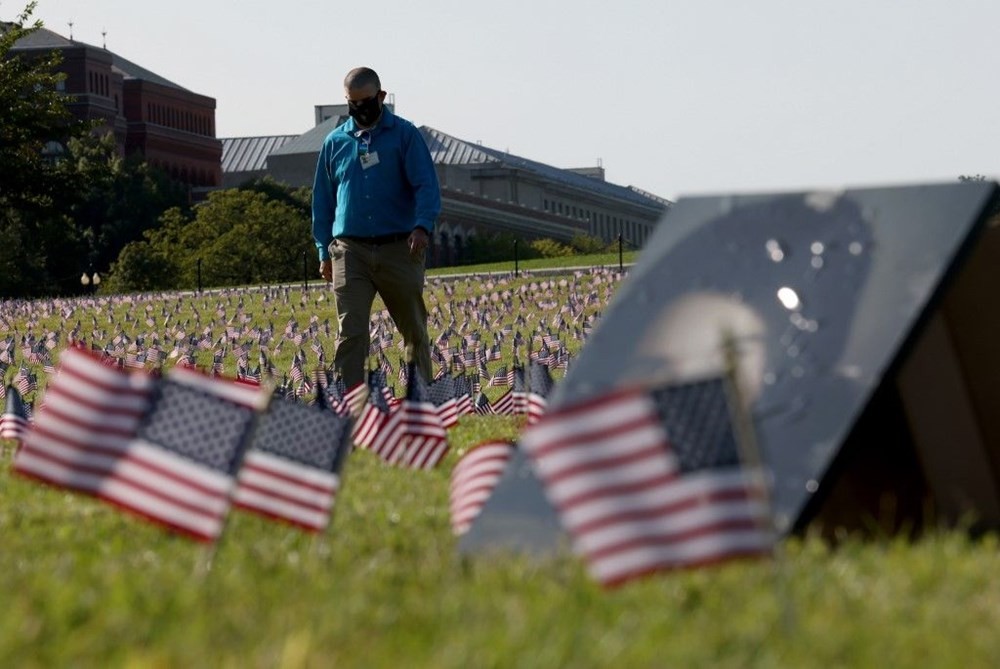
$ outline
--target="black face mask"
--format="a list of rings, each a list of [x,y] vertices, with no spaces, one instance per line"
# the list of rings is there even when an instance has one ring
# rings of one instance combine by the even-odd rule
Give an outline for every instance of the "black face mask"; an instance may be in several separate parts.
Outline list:
[[[366,127],[370,127],[379,119],[382,109],[380,102],[377,95],[358,101],[349,101],[349,115],[360,125]]]

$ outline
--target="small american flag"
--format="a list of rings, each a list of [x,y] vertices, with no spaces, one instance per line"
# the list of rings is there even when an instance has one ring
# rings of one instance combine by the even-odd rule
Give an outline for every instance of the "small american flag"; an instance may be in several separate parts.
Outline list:
[[[0,417],[0,439],[21,440],[28,426],[28,414],[26,406],[20,393],[16,387],[6,388],[5,408],[3,413]]]
[[[351,420],[331,411],[281,399],[273,399],[266,413],[260,418],[239,472],[233,502],[236,507],[298,526],[308,531],[321,532],[327,527],[340,481],[339,473],[350,445]]]
[[[449,375],[435,380],[428,386],[428,396],[430,400],[436,407],[443,426],[448,430],[458,424],[459,417],[455,383],[455,378]]]
[[[201,541],[213,541],[220,534],[228,511],[235,472],[256,413],[268,399],[261,389],[212,378],[186,368],[175,368],[165,380],[143,373],[127,373],[108,366],[96,357],[78,349],[68,349],[61,354],[58,374],[47,390],[45,402],[31,428],[26,432],[13,466],[16,472],[62,487],[94,495],[152,521]]]
[[[516,447],[511,441],[492,440],[477,445],[464,454],[455,465],[451,475],[450,492],[450,511],[452,528],[455,535],[462,535],[468,530],[486,502],[503,473]]]
[[[389,463],[416,469],[430,469],[436,466],[448,451],[447,433],[441,422],[437,409],[429,398],[426,385],[420,373],[411,361],[408,375],[410,380],[406,396],[398,405],[374,438],[370,449]]]
[[[511,381],[511,388],[495,402],[493,406],[495,413],[502,415],[525,415],[527,410],[527,393],[524,368],[516,365],[511,370],[508,377]]]
[[[712,379],[649,391],[642,389],[621,390],[548,413],[540,422],[526,430],[520,442],[579,552],[586,558],[591,575],[604,585],[615,585],[654,571],[711,563],[733,557],[768,553],[774,541],[763,493],[751,471],[741,468],[722,379]]]
[[[546,410],[548,396],[555,383],[547,367],[537,362],[530,362],[528,372],[528,389],[526,401],[527,424],[530,425],[538,422]]]
[[[481,392],[480,392],[476,398],[474,405],[474,410],[476,414],[483,415],[487,415],[496,414],[487,396]]]
[[[361,412],[355,427],[353,438],[356,445],[365,448],[370,448],[376,436],[382,428],[391,411],[390,407],[383,394],[377,386],[373,388],[370,385],[367,395],[367,401]],[[377,383],[377,376],[369,374],[369,384]]]
[[[350,408],[350,412],[352,416],[359,416],[365,404],[369,390],[367,383],[360,382],[345,391],[343,395],[344,400]]]
[[[508,377],[508,370],[506,364],[498,369],[488,383],[488,387],[506,387],[510,385]]]

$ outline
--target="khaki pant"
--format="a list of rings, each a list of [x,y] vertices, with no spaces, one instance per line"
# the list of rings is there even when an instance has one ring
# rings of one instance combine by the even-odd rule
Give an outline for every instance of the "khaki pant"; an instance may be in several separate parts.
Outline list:
[[[427,331],[427,312],[423,297],[425,258],[423,252],[414,257],[409,252],[407,240],[378,245],[351,240],[335,239],[330,246],[339,329],[335,357],[335,368],[339,369],[348,388],[365,380],[365,362],[370,346],[369,324],[372,306],[376,293],[381,297],[405,343],[407,361],[414,361],[426,380],[433,378],[430,356],[430,343]]]

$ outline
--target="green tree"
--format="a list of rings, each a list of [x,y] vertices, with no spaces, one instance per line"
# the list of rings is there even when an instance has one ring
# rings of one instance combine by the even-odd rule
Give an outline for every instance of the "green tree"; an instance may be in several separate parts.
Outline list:
[[[311,218],[312,211],[311,207],[312,189],[307,187],[292,188],[283,183],[277,181],[269,176],[259,178],[246,181],[239,186],[240,190],[256,192],[265,195],[268,199],[286,204],[297,210],[303,215]]]
[[[67,97],[58,90],[65,75],[58,71],[61,62],[59,50],[17,50],[14,45],[42,27],[41,21],[30,22],[36,3],[30,3],[14,23],[0,23],[0,172],[0,295],[30,296],[81,291],[79,280],[82,271],[104,273],[128,242],[142,240],[142,233],[158,224],[159,217],[167,208],[187,203],[187,189],[146,164],[139,155],[122,158],[112,135],[104,127],[75,120],[66,107]]]
[[[530,244],[510,233],[502,232],[497,233],[472,235],[467,238],[465,251],[467,259],[470,264],[510,261],[514,259],[514,242],[518,241],[518,256],[520,260],[540,257],[539,253],[532,248]]]
[[[575,250],[571,247],[549,238],[537,239],[531,243],[531,248],[535,250],[540,256],[545,258],[556,257],[565,257],[575,255]]]
[[[590,254],[601,253],[606,250],[607,245],[603,240],[598,237],[588,235],[581,233],[574,236],[570,243],[575,252],[581,254]]]
[[[70,138],[84,133],[85,127],[75,121],[67,109],[63,95],[57,91],[57,86],[66,76],[57,70],[62,58],[57,51],[41,53],[13,51],[14,44],[43,27],[39,20],[29,25],[36,3],[31,1],[14,23],[0,24],[0,105],[3,112],[0,121],[0,183],[5,184],[0,199],[7,206],[46,206],[60,186],[59,175],[52,169],[56,158]]]
[[[79,232],[88,243],[88,265],[101,272],[106,271],[128,242],[140,240],[143,232],[159,225],[159,217],[171,207],[186,207],[188,198],[186,188],[152,167],[137,153],[122,159],[118,151],[113,134],[104,132],[89,134],[70,140],[66,156],[59,166],[67,172],[67,181],[76,180],[72,195],[67,194],[65,204]]]
[[[78,271],[85,246],[60,202],[61,195],[71,191],[75,182],[67,171],[58,166],[69,140],[86,134],[88,126],[75,120],[66,109],[64,96],[56,89],[65,76],[57,71],[60,60],[59,52],[27,53],[12,49],[17,42],[41,28],[41,21],[30,22],[35,6],[32,1],[14,22],[0,25],[0,125],[0,235],[0,295],[27,296],[78,289]]]
[[[188,218],[179,208],[170,209],[160,218],[161,228],[145,232],[144,240],[128,244],[112,267],[107,289],[125,291],[182,288],[198,286],[198,264],[201,260],[201,280],[203,287],[297,281],[303,278],[303,262],[305,258],[307,277],[318,275],[315,247],[312,241],[310,219],[300,208],[252,190],[230,189],[210,193],[206,202],[195,207],[193,218]]]

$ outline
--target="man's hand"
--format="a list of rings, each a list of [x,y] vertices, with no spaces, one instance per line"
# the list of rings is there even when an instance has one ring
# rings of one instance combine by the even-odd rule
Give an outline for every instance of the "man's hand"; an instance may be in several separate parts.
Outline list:
[[[410,255],[416,255],[426,249],[429,244],[429,238],[427,233],[423,228],[417,227],[412,232],[408,239],[408,244]]]
[[[320,261],[320,274],[323,279],[328,283],[332,282],[332,259],[328,259]]]

